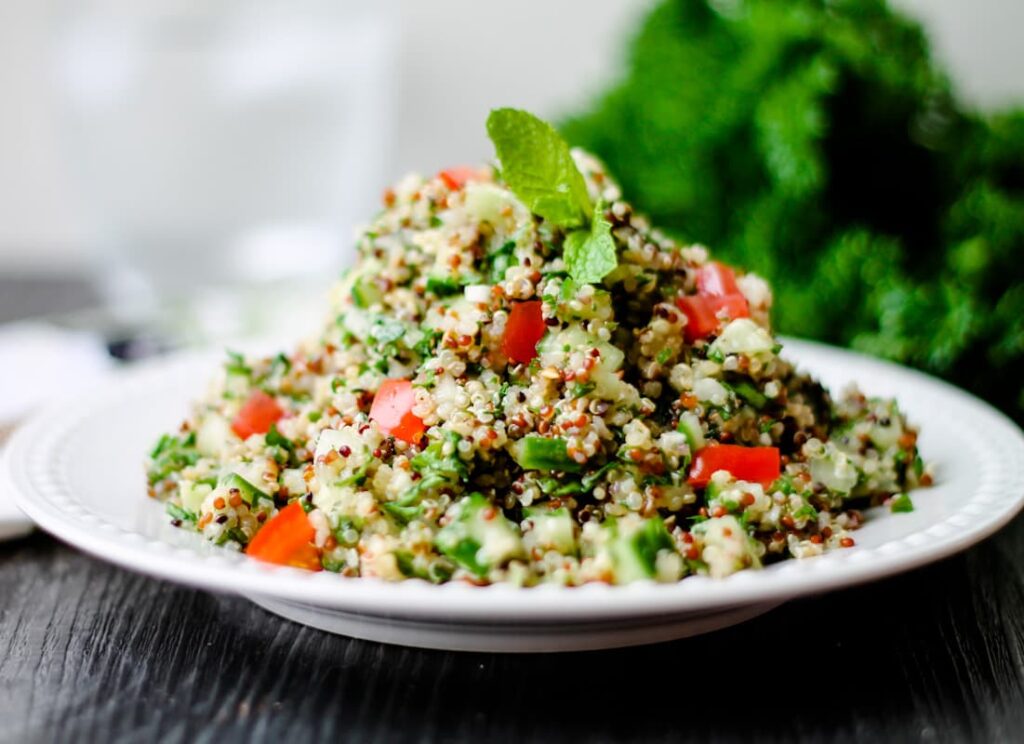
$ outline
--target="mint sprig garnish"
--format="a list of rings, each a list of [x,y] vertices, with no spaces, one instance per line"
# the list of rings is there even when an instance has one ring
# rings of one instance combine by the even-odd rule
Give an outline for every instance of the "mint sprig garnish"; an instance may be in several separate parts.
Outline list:
[[[599,282],[618,265],[616,246],[611,233],[611,225],[604,217],[603,206],[591,204],[583,176],[576,166],[567,143],[552,126],[526,111],[504,108],[491,111],[487,121],[488,134],[495,147],[504,181],[531,212],[559,227],[573,230],[566,235],[563,248],[563,259],[570,275],[577,284]]]

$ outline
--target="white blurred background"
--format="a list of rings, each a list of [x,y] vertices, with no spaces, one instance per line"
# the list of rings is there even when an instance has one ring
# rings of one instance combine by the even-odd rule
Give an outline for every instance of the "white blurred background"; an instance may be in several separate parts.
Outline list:
[[[116,262],[125,253],[144,252],[150,271],[164,278],[184,277],[183,264],[208,262],[215,274],[243,261],[241,280],[257,280],[298,267],[330,267],[354,222],[367,217],[383,187],[406,170],[427,170],[490,157],[482,123],[489,107],[514,104],[553,117],[577,108],[619,72],[625,41],[649,4],[644,0],[523,0],[503,4],[453,0],[398,0],[395,4],[293,0],[289,2],[203,2],[195,0],[2,0],[0,12],[0,277],[44,273],[72,274]],[[897,4],[925,21],[939,56],[951,67],[960,95],[982,108],[1024,103],[1024,2],[1017,0],[901,0]],[[219,88],[199,90],[191,84],[216,69]],[[230,242],[219,265],[211,262],[211,243]],[[274,259],[281,245],[289,245],[289,260]]]

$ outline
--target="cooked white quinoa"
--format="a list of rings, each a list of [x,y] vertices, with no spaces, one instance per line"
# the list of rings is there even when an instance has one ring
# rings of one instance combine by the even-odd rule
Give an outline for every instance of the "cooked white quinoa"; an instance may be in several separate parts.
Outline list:
[[[563,256],[564,231],[531,213],[489,166],[467,180],[410,175],[384,193],[384,209],[358,238],[358,262],[332,290],[330,316],[320,335],[277,357],[247,360],[233,355],[177,434],[162,438],[149,464],[150,495],[166,502],[175,523],[229,549],[241,549],[291,501],[306,509],[314,551],[300,565],[356,576],[513,584],[655,581],[674,582],[694,573],[718,577],[789,557],[801,558],[852,545],[863,507],[888,500],[895,511],[910,508],[906,490],[930,480],[917,453],[916,434],[892,401],[870,399],[851,389],[836,403],[822,387],[781,358],[769,328],[770,288],[752,273],[736,278],[751,316],[734,319],[706,338],[687,344],[678,297],[697,294],[696,275],[710,261],[705,247],[674,243],[633,212],[601,165],[583,152],[572,152],[594,202],[602,203],[617,248],[618,266],[599,283],[578,285],[567,278]],[[705,486],[690,479],[696,453],[716,443],[779,448],[782,473],[770,483],[744,482],[719,469]],[[410,380],[423,433],[410,443],[385,432],[369,411],[384,380]],[[513,363],[505,354],[506,327],[514,304],[539,300],[546,331],[530,363]],[[236,435],[231,424],[257,389],[270,396],[283,415],[268,434]]]

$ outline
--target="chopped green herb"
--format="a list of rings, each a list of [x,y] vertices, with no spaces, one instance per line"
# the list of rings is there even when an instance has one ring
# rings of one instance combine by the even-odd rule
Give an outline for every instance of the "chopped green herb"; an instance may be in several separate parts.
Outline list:
[[[171,502],[167,502],[165,507],[166,512],[173,518],[182,521],[196,522],[197,518],[193,513]]]
[[[779,491],[786,495],[790,495],[797,492],[792,476],[783,473],[769,488],[769,492]]]
[[[295,446],[293,442],[285,437],[279,432],[275,423],[271,423],[270,427],[265,436],[266,445],[280,447],[290,453],[295,451]]]
[[[154,484],[187,467],[195,464],[199,458],[199,454],[195,447],[195,432],[190,432],[182,438],[167,434],[162,436],[150,454],[151,462],[149,466],[148,478],[149,484]]]
[[[895,496],[890,500],[889,504],[891,512],[898,513],[905,513],[914,511],[914,506],[909,494],[902,493]]]
[[[621,463],[613,460],[607,463],[594,472],[589,474],[582,479],[581,484],[585,492],[589,492],[593,490],[597,483],[610,471],[621,467]]]
[[[504,280],[505,274],[508,268],[513,265],[515,242],[511,240],[507,240],[500,247],[488,254],[487,258],[488,270],[488,278],[491,284],[495,284]]]
[[[435,382],[436,374],[433,370],[429,370],[424,376],[423,382],[413,382],[414,387],[429,388],[434,386]]]
[[[329,554],[324,554],[321,561],[323,569],[330,572],[339,573],[347,567],[347,561],[343,558],[336,558]]]
[[[801,520],[805,519],[810,520],[817,519],[818,515],[818,511],[811,505],[806,503],[795,511],[792,515],[794,519]]]
[[[443,333],[433,328],[421,328],[423,336],[413,345],[413,351],[417,353],[421,358],[426,358],[431,356],[434,349],[443,335]]]
[[[227,351],[228,361],[225,365],[225,369],[228,374],[233,374],[243,376],[247,376],[251,375],[252,371],[251,367],[247,364],[244,355],[240,353],[229,350]]]
[[[412,504],[406,505],[398,503],[387,502],[380,505],[384,511],[392,516],[402,524],[407,524],[419,517],[422,513],[424,508],[422,504]]]
[[[762,393],[752,384],[746,381],[742,381],[731,385],[734,392],[742,399],[757,409],[761,409],[766,405],[768,400],[766,396]]]
[[[279,353],[273,358],[271,369],[271,374],[276,375],[280,375],[287,374],[291,369],[292,363],[284,353]]]
[[[459,293],[462,289],[462,285],[458,280],[451,278],[428,277],[426,284],[426,290],[438,297],[445,297]]]
[[[394,554],[399,571],[408,578],[417,578],[436,583],[441,583],[450,579],[454,571],[453,567],[444,560],[431,560],[425,569],[417,565],[414,554],[410,551],[404,550],[397,550]]]
[[[570,397],[574,399],[582,397],[593,391],[596,387],[596,383],[588,382],[584,383],[576,382],[570,390]]]
[[[244,531],[237,527],[232,527],[225,531],[225,534],[227,538],[238,543],[243,546],[247,544],[249,540]]]

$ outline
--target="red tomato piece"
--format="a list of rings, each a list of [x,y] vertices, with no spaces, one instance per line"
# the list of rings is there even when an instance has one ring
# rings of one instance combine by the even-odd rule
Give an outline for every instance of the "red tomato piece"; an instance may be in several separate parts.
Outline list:
[[[691,344],[714,333],[718,329],[719,322],[710,303],[706,297],[696,295],[692,296],[680,296],[675,302],[688,320],[684,328],[684,334],[686,342]]]
[[[387,379],[380,386],[371,405],[370,418],[376,422],[382,431],[406,442],[412,444],[419,440],[426,428],[422,420],[411,411],[416,401],[411,381],[403,379]]]
[[[707,485],[713,473],[720,470],[728,471],[737,479],[767,485],[776,480],[781,474],[781,461],[778,447],[748,447],[737,445],[718,444],[705,447],[696,453],[687,481],[694,487],[703,487]]]
[[[246,548],[245,554],[265,562],[317,571],[322,569],[319,551],[313,543],[315,531],[300,503],[296,500],[281,510],[260,529],[256,533]]]
[[[697,288],[699,294],[719,297],[723,296],[740,294],[733,269],[719,262],[711,262],[698,269],[696,277]]]
[[[731,294],[723,296],[689,295],[677,298],[676,303],[687,319],[684,333],[686,342],[691,344],[718,331],[724,317],[730,320],[750,316],[749,305],[742,294]]]
[[[459,166],[440,171],[439,176],[452,191],[457,190],[465,186],[467,182],[480,179],[481,174],[478,169],[467,166]]]
[[[512,305],[502,343],[502,350],[507,357],[517,363],[528,363],[537,356],[536,347],[538,343],[545,334],[547,329],[542,312],[542,304],[540,300],[531,300],[516,303]]]
[[[731,320],[750,316],[749,303],[744,295],[737,293],[716,297],[709,297],[707,298],[717,316],[723,316]]]
[[[254,434],[264,434],[269,431],[270,426],[282,418],[285,412],[271,396],[261,390],[255,390],[250,396],[236,415],[231,425],[232,430],[243,440]]]

